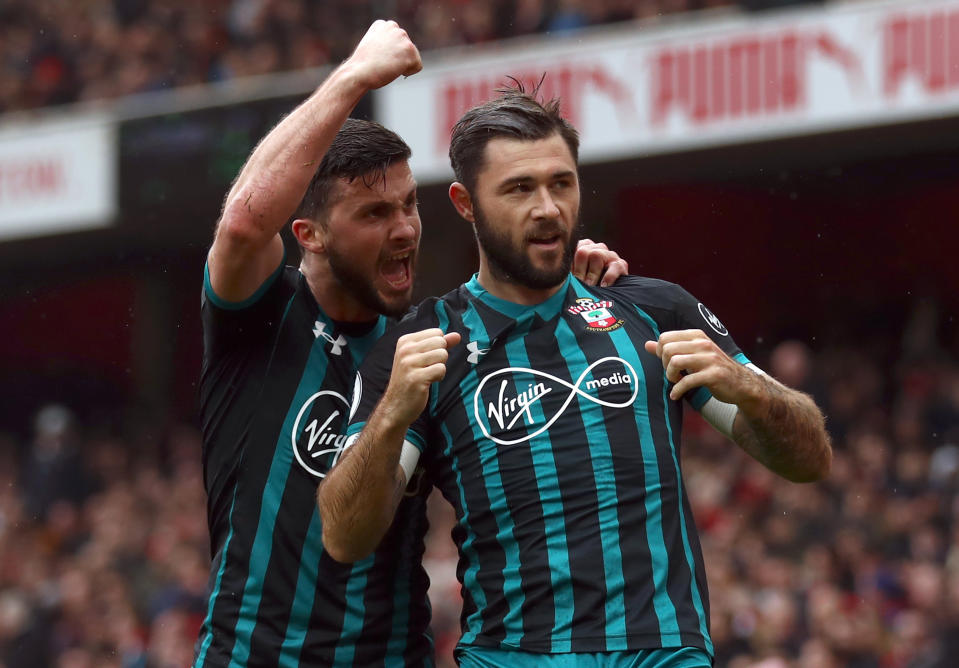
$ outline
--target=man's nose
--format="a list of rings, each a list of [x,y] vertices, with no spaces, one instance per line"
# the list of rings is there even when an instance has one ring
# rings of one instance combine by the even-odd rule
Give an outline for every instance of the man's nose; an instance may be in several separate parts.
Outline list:
[[[550,219],[559,217],[560,211],[551,192],[545,186],[538,190],[539,194],[537,203],[533,213],[534,217],[541,218],[546,218]]]
[[[420,221],[416,214],[411,215],[401,210],[395,215],[391,231],[391,238],[401,240],[414,240],[418,238],[420,227]]]

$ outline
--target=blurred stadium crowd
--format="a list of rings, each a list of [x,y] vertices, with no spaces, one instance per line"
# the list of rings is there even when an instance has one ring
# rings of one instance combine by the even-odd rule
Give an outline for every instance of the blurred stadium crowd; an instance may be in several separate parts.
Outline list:
[[[794,485],[777,479],[688,412],[684,452],[685,480],[701,530],[712,600],[712,627],[719,668],[947,668],[959,654],[959,375],[953,340],[943,347],[934,307],[921,304],[902,334],[812,352],[804,344],[787,340],[758,362],[780,378],[813,394],[825,409],[836,448],[831,478],[815,485]],[[38,412],[31,443],[7,437],[0,455],[0,667],[167,668],[187,666],[203,611],[208,558],[198,435],[190,426],[170,426],[163,438],[147,439],[75,420],[66,406],[47,406]],[[459,599],[447,503],[435,503],[426,561],[433,580],[434,627],[439,655],[446,661],[458,636]]]
[[[811,0],[494,0],[486,3],[466,0],[402,0],[313,2],[308,0],[88,0],[6,0],[0,3],[0,67],[7,75],[0,77],[0,113],[82,101],[109,99],[142,92],[336,63],[345,58],[373,19],[389,16],[398,20],[421,50],[477,43],[535,33],[568,31],[588,26],[635,19],[655,20],[668,14],[732,5],[753,9],[800,4]]]

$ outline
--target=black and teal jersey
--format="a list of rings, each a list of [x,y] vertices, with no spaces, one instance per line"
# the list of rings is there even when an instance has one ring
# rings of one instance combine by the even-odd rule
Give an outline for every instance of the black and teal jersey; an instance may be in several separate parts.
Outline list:
[[[348,434],[359,432],[388,380],[398,336],[431,327],[460,332],[463,341],[451,349],[445,378],[432,386],[427,406],[405,438],[420,448],[427,474],[455,509],[457,521],[452,535],[460,553],[458,572],[464,595],[461,644],[552,653],[608,651],[689,646],[712,652],[706,579],[699,542],[679,467],[682,403],[668,399],[669,386],[660,359],[644,350],[644,343],[669,330],[701,328],[729,355],[748,364],[719,319],[678,285],[631,275],[609,288],[588,287],[571,276],[555,295],[537,306],[522,306],[493,297],[475,279],[443,297],[425,301],[375,346],[361,369],[363,389]],[[698,409],[711,397],[702,387],[686,398]]]
[[[424,494],[410,494],[401,505],[396,521],[378,551],[353,565],[337,564],[323,549],[316,500],[317,485],[341,452],[356,368],[389,324],[385,318],[359,325],[334,322],[321,310],[298,269],[282,266],[253,297],[242,303],[226,303],[216,297],[206,278],[201,310],[204,334],[204,358],[199,393],[204,443],[203,458],[212,554],[209,606],[196,647],[195,668],[230,666],[433,666],[426,576],[420,564],[426,523]]]

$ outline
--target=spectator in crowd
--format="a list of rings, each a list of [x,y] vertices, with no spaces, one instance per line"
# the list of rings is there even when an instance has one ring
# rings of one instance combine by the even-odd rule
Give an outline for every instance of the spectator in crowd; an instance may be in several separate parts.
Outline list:
[[[64,406],[51,404],[40,410],[35,419],[33,443],[26,457],[23,474],[26,510],[30,514],[43,519],[57,503],[76,504],[88,493],[88,481],[84,471],[84,465],[77,447],[77,437],[72,413]],[[60,512],[69,512],[61,507]]]

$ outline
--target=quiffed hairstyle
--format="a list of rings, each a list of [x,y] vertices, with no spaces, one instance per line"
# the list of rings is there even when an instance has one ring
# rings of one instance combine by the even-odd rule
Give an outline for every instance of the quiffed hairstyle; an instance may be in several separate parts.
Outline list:
[[[338,179],[343,178],[350,182],[361,177],[365,184],[371,188],[376,182],[386,178],[386,171],[393,163],[410,159],[411,149],[397,134],[375,122],[350,118],[343,125],[326,152],[293,217],[324,221],[327,208],[331,203],[330,198],[333,183]]]
[[[522,140],[538,140],[547,138],[558,132],[565,141],[575,162],[578,162],[579,135],[575,128],[560,115],[560,100],[555,98],[542,105],[535,97],[539,86],[528,94],[521,83],[514,79],[514,87],[497,90],[499,97],[471,109],[464,114],[452,129],[449,157],[456,179],[471,193],[474,189],[477,176],[484,165],[484,152],[486,145],[492,138],[503,137]]]

